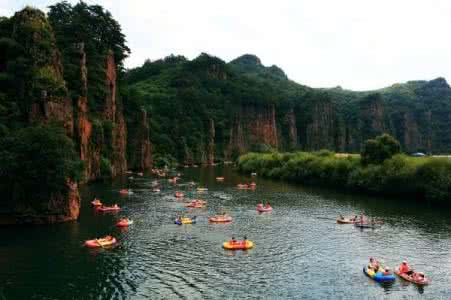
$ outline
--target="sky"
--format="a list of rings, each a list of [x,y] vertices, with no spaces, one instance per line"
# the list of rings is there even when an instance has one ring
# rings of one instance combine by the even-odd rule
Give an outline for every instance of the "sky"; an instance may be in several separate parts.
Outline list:
[[[410,80],[429,80],[439,77],[451,78],[451,0],[280,0],[276,1],[250,0],[84,0],[90,4],[99,4],[106,8],[121,25],[132,52],[124,64],[129,68],[139,66],[147,59],[155,60],[171,54],[180,55],[193,59],[203,52],[220,57],[227,62],[243,54],[256,54],[267,67],[274,64],[283,69],[291,80],[313,87],[341,87],[354,90],[366,90],[375,89]],[[59,2],[48,0],[0,0],[0,15],[8,16],[28,5],[47,11],[47,6]]]

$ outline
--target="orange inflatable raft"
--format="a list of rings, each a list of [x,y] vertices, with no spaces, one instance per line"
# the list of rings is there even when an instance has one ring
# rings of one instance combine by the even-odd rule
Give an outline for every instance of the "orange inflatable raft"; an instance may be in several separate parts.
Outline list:
[[[85,241],[85,246],[89,248],[93,248],[106,247],[111,246],[117,243],[117,239],[111,236],[106,236],[106,237],[98,239],[94,239]]]
[[[218,215],[216,216],[210,217],[208,218],[209,222],[218,223],[228,223],[232,222],[232,217],[228,215]]]
[[[228,241],[223,243],[223,248],[227,250],[245,250],[250,249],[254,247],[254,243],[251,241],[247,240],[243,240],[241,241]]]

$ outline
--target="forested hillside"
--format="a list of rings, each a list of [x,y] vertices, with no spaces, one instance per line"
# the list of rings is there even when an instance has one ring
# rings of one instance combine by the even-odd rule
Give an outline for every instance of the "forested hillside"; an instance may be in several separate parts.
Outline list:
[[[191,61],[181,56],[171,56],[152,62],[146,61],[142,67],[130,70],[127,74],[131,101],[137,107],[144,107],[148,112],[151,138],[156,158],[163,157],[186,163],[197,162],[211,163],[216,160],[230,160],[250,150],[259,151],[275,148],[282,150],[316,150],[324,148],[341,152],[358,152],[365,140],[386,132],[400,140],[404,152],[421,151],[431,153],[449,153],[451,149],[449,126],[451,109],[451,89],[444,79],[440,78],[430,81],[415,81],[395,85],[379,90],[363,92],[348,91],[339,87],[330,89],[314,89],[290,81],[282,70],[276,66],[265,67],[255,55],[244,55],[228,63],[205,53]]]

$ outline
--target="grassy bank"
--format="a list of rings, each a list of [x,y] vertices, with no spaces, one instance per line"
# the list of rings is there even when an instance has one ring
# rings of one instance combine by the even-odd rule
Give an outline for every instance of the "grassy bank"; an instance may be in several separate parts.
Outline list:
[[[338,156],[331,152],[322,150],[318,152],[270,153],[249,153],[240,157],[238,165],[240,171],[245,173],[256,172],[260,176],[311,185],[325,186],[350,191],[358,191],[370,194],[388,195],[451,204],[451,161],[447,158],[435,158],[431,157],[415,158],[399,154],[392,157],[379,164],[362,165],[360,156]]]

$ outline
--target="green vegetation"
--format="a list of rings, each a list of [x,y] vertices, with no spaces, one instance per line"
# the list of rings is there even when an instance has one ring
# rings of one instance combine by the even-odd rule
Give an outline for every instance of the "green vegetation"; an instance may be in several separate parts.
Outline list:
[[[388,134],[384,134],[373,139],[370,139],[365,142],[361,155],[362,163],[365,164],[379,164],[390,158],[394,155],[400,153],[400,145],[398,141]]]
[[[2,207],[14,207],[19,204],[28,204],[38,210],[44,210],[52,194],[59,193],[65,194],[67,180],[78,182],[82,173],[83,165],[74,149],[72,140],[67,137],[63,129],[56,125],[30,127],[16,131],[12,134],[0,140],[0,191],[2,195]]]
[[[448,203],[451,195],[451,161],[446,158],[415,158],[400,154],[396,154],[377,163],[363,163],[359,157],[338,157],[332,152],[325,150],[316,152],[305,152],[283,153],[276,152],[266,153],[249,153],[240,157],[238,167],[243,173],[257,172],[260,176],[290,181],[304,184],[325,186],[350,191],[356,191],[373,194],[387,195],[413,199],[425,200],[444,203]],[[379,141],[388,138],[384,136],[378,138]]]

